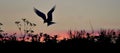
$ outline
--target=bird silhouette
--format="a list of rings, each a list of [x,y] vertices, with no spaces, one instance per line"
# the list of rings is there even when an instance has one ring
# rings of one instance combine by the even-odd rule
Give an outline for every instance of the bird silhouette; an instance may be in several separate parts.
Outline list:
[[[55,22],[52,22],[53,18],[52,14],[54,11],[56,6],[54,6],[47,14],[47,18],[46,15],[44,13],[39,10],[35,8],[34,9],[35,13],[45,21],[43,22],[48,24],[46,25],[49,26],[53,24],[55,24]]]

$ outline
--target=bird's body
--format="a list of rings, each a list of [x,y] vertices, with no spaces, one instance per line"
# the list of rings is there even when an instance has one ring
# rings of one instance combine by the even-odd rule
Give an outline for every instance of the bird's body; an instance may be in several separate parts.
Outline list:
[[[53,24],[55,24],[55,22],[52,22],[53,17],[52,14],[54,12],[55,8],[55,6],[47,13],[47,17],[46,19],[46,15],[39,10],[38,11],[35,7],[34,9],[35,13],[45,21],[43,22],[48,24],[46,25],[49,26]]]

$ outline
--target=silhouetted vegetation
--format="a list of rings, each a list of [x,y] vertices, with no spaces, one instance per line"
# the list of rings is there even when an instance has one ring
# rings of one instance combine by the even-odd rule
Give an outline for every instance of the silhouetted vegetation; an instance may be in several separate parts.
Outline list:
[[[52,36],[45,33],[33,34],[34,32],[33,28],[37,25],[36,24],[31,22],[26,19],[22,19],[22,22],[18,21],[15,21],[15,23],[19,30],[21,34],[20,35],[22,36],[18,37],[17,38],[17,33],[9,34],[4,32],[2,28],[2,25],[4,24],[0,23],[0,48],[120,48],[120,30],[115,30],[107,29],[109,30],[103,29],[99,30],[101,31],[96,32],[92,32],[92,33],[84,31],[86,30],[75,31],[69,30],[67,34],[68,34],[68,37],[67,38],[63,37],[64,38],[60,40],[59,38],[61,38],[57,35]]]
[[[78,31],[70,31],[72,30],[68,31],[68,33],[69,37],[67,38],[61,39],[63,40],[58,41],[57,38],[59,38],[58,35],[51,36],[47,34],[39,33],[41,34],[28,34],[24,37],[18,37],[17,39],[16,34],[17,33],[11,34],[13,35],[5,36],[8,34],[0,34],[0,48],[120,48],[120,30],[115,31],[113,30],[102,30],[104,29],[100,30],[100,32],[93,33],[89,33],[84,30]]]

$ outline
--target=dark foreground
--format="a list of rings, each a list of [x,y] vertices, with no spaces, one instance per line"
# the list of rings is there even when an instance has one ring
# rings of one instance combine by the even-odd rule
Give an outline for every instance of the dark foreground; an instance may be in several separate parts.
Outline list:
[[[70,31],[68,32],[69,36],[68,40],[67,38],[62,39],[64,40],[59,41],[57,40],[58,36],[56,35],[53,37],[47,34],[43,34],[41,33],[38,35],[26,35],[27,37],[26,39],[24,35],[24,37],[21,37],[21,41],[18,41],[15,35],[15,34],[10,36],[6,36],[1,34],[0,37],[0,48],[89,48],[87,49],[92,48],[120,48],[120,30],[116,32],[117,31],[108,31],[108,32],[105,30],[100,31],[98,34],[100,35],[98,36],[90,36],[92,35],[96,35],[93,33],[88,33],[84,31],[73,31],[75,32]],[[39,40],[43,37],[44,37],[43,42],[42,42]],[[27,39],[30,39],[31,42],[24,41]]]
[[[87,49],[92,48],[120,48],[120,43],[115,43],[115,44],[108,42],[104,41],[106,42],[97,42],[89,41],[85,39],[77,40],[79,39],[73,39],[75,40],[62,41],[58,43],[54,42],[55,41],[50,41],[45,43],[37,42],[19,42],[15,41],[5,42],[6,43],[2,42],[0,44],[0,48],[89,48]]]

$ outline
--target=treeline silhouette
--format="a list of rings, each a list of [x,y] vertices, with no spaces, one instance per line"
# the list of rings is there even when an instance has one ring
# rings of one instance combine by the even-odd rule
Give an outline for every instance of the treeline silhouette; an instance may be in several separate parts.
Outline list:
[[[50,36],[51,35],[41,33],[39,34],[33,35],[35,34],[29,34],[23,37],[18,37],[17,39],[16,34],[16,33],[12,35],[6,36],[8,34],[4,34],[0,33],[0,48],[120,48],[120,30],[116,31],[112,30],[100,30],[100,32],[96,33],[89,33],[84,30],[78,31],[73,31],[69,30],[68,32],[69,38],[65,38],[61,40],[56,39],[59,38],[58,35]]]

